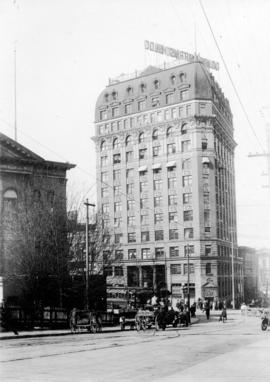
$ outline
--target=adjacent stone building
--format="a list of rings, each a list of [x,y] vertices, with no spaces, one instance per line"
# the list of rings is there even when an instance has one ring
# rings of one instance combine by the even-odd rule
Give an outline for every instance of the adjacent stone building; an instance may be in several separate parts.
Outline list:
[[[194,62],[182,65],[159,68],[151,66],[142,72],[112,80],[97,99],[95,115],[96,129],[95,137],[97,160],[98,205],[102,212],[104,225],[113,228],[113,240],[121,246],[116,252],[114,266],[109,268],[107,280],[109,297],[119,303],[131,291],[146,287],[158,291],[164,287],[171,292],[174,300],[185,297],[186,286],[189,281],[191,299],[205,298],[214,299],[232,299],[232,263],[234,267],[235,298],[240,300],[243,292],[243,277],[242,260],[238,257],[236,224],[235,195],[234,153],[235,146],[232,116],[229,103],[213,76],[201,62]]]
[[[35,222],[42,225],[45,221],[44,216],[45,212],[53,214],[53,218],[56,222],[54,226],[55,230],[60,230],[55,235],[60,234],[60,231],[63,227],[60,222],[64,222],[66,214],[66,172],[75,166],[67,163],[47,161],[12,139],[1,133],[0,134],[0,246],[0,269],[1,291],[1,300],[12,298],[15,302],[16,294],[20,291],[14,289],[11,285],[16,277],[28,277],[25,274],[19,275],[12,274],[10,259],[13,255],[12,250],[14,242],[18,237],[27,244],[27,240],[33,235],[33,215],[36,219]],[[18,221],[23,222],[25,226],[18,227]],[[45,229],[49,228],[40,226],[40,232]],[[23,231],[27,237],[22,237]],[[36,246],[43,245],[40,243],[36,243]],[[29,257],[30,255],[30,243],[29,241]],[[65,243],[61,243],[63,248]],[[37,215],[37,210],[40,215]],[[17,254],[19,259],[20,254]]]
[[[247,304],[253,302],[251,301],[256,300],[260,297],[259,286],[259,259],[258,252],[253,248],[248,247],[244,246],[239,246],[239,256],[243,258],[243,263],[244,285],[244,300]]]

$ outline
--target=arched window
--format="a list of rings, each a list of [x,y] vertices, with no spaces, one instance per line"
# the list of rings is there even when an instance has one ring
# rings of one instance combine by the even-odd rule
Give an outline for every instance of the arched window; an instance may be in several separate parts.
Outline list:
[[[112,93],[112,99],[115,100],[117,99],[117,93],[118,92],[114,91]]]
[[[141,143],[145,142],[145,136],[144,132],[143,132],[139,134],[139,143]]]
[[[176,82],[176,76],[175,75],[171,75],[170,80],[172,85],[174,85]]]
[[[140,86],[140,90],[143,94],[145,92],[146,88],[146,84],[144,83],[143,82]]]
[[[100,151],[105,151],[106,149],[106,142],[104,139],[101,143],[100,147]]]
[[[41,198],[41,192],[37,189],[36,188],[33,192],[33,201],[35,202],[39,202]]]
[[[182,162],[182,169],[185,170],[190,170],[191,168],[191,159],[189,158],[185,160]]]
[[[104,96],[104,101],[107,102],[109,101],[109,95],[107,92]]]
[[[173,136],[174,132],[174,128],[171,126],[169,128],[168,126],[167,132],[167,136],[168,138]]]
[[[132,139],[131,135],[128,135],[126,138],[126,146],[133,144],[132,143]]]
[[[119,147],[120,145],[118,138],[115,138],[113,141],[113,149],[115,149]]]
[[[181,128],[181,133],[182,135],[187,134],[187,124],[183,124]]]
[[[13,189],[9,189],[5,191],[3,197],[3,208],[5,212],[13,211],[17,204],[17,192]]]
[[[153,132],[152,137],[153,140],[158,140],[158,134],[159,136],[158,131],[156,128]]]
[[[184,82],[186,77],[185,73],[180,73],[179,78],[180,78],[180,82]]]
[[[211,263],[207,263],[206,266],[206,274],[211,274],[212,273],[211,268]]]
[[[154,83],[154,87],[155,89],[159,89],[160,85],[160,84],[159,80],[155,80]]]
[[[128,96],[132,95],[133,91],[132,87],[129,86],[127,89],[127,94]]]

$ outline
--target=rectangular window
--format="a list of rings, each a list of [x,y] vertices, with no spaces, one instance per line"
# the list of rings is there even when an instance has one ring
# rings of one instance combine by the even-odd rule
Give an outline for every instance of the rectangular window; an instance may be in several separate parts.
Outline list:
[[[191,105],[187,105],[186,108],[186,116],[190,116],[191,114]]]
[[[135,200],[128,200],[127,203],[127,210],[134,210],[135,208]]]
[[[207,256],[211,255],[211,245],[205,245],[205,256]]]
[[[176,229],[170,229],[169,232],[169,240],[175,240],[179,238],[178,230]]]
[[[170,247],[170,257],[179,257],[179,247],[177,246],[175,247]]]
[[[104,272],[106,276],[112,276],[113,274],[113,268],[110,266],[108,266],[104,268]]]
[[[211,232],[211,227],[205,227],[205,232],[206,234],[210,234]]]
[[[194,273],[194,264],[190,263],[189,266],[189,272],[190,274]],[[184,274],[188,274],[188,264],[184,264]]]
[[[207,139],[202,139],[201,144],[202,150],[207,150],[207,145],[208,147],[207,143]]]
[[[106,156],[102,156],[100,159],[101,163],[100,161],[101,164],[101,167],[103,167],[107,165],[108,165],[108,157]]]
[[[120,164],[121,162],[121,155],[119,152],[118,154],[114,154],[113,157],[113,164]]]
[[[204,103],[200,103],[199,106],[199,114],[202,115],[206,115],[206,104]]]
[[[135,216],[128,216],[127,219],[127,225],[130,226],[135,226]]]
[[[138,111],[142,111],[145,110],[146,106],[146,104],[145,100],[141,100],[143,101],[139,101],[138,104]]]
[[[166,97],[166,104],[169,104],[173,102],[173,94],[171,93],[172,94],[167,94]]]
[[[191,186],[192,184],[192,175],[186,175],[182,177],[183,185],[183,187]]]
[[[116,117],[119,116],[119,107],[113,107],[112,110],[112,117]]]
[[[180,100],[183,101],[187,100],[189,97],[189,91],[187,90],[182,90],[180,93]]]
[[[172,110],[172,118],[175,119],[177,118],[177,110],[178,109],[174,108]]]
[[[167,144],[167,154],[172,154],[176,153],[176,147],[175,143],[169,143],[171,144]]]
[[[163,258],[165,257],[165,253],[164,248],[155,248],[155,258],[158,259]]]
[[[115,241],[114,239],[115,244],[119,244],[122,243],[122,234],[115,234]]]
[[[183,220],[186,221],[192,221],[193,219],[193,210],[186,210],[188,211],[184,211],[183,214]]]
[[[142,248],[141,251],[141,258],[144,259],[150,259],[151,257],[150,248]]]
[[[121,174],[121,170],[119,169],[115,170],[113,170],[113,179],[116,180],[120,180]]]
[[[181,142],[181,146],[182,152],[185,152],[190,151],[191,147],[191,142],[190,140],[186,140]]]
[[[142,232],[141,233],[141,241],[144,242],[148,242],[150,239],[149,231],[144,231]]]
[[[155,207],[159,207],[162,206],[162,198],[163,200],[162,196],[156,196],[158,197],[154,197],[154,205]]]
[[[141,225],[148,225],[149,223],[149,215],[141,215]]]
[[[146,158],[147,156],[147,149],[145,148],[143,149],[139,149],[139,159],[141,159],[141,160]]]
[[[181,264],[171,264],[171,274],[174,275],[183,273],[181,271]]]
[[[123,252],[123,250],[116,250],[115,253],[115,260],[118,261],[122,261],[124,257]]]
[[[164,234],[163,230],[156,230],[155,233],[155,239],[156,241],[163,240],[164,240]]]
[[[132,105],[130,104],[126,104],[124,108],[125,112],[125,114],[130,114],[132,111]]]
[[[163,120],[163,112],[162,111],[158,111],[157,114],[157,122],[162,122]]]
[[[176,205],[177,205],[177,196],[175,195],[169,195],[168,198],[168,202],[169,206]]]
[[[148,206],[148,199],[147,198],[144,198],[140,199],[140,208],[143,209],[147,208]]]
[[[187,239],[192,239],[194,237],[193,228],[184,228],[184,238]]]
[[[121,186],[119,185],[115,186],[114,187],[114,193],[115,197],[116,195],[120,195],[121,193]]]
[[[109,193],[109,191],[108,187],[104,187],[102,188],[101,189],[101,196],[102,198],[107,197],[108,197]]]
[[[152,107],[155,107],[159,106],[159,97],[152,97]]]
[[[101,182],[107,182],[108,180],[108,172],[101,172]]]
[[[115,212],[119,212],[122,211],[122,206],[121,202],[115,202],[114,205],[114,210]]]
[[[162,181],[161,179],[157,179],[153,181],[154,187],[154,189],[155,191],[163,189],[162,188]]]
[[[136,259],[137,255],[136,254],[136,249],[129,249],[128,252],[128,258],[129,260]]]
[[[108,118],[108,115],[107,110],[103,110],[101,111],[100,112],[100,120],[104,120]]]
[[[177,179],[175,178],[169,178],[168,181],[168,189],[176,189],[177,185]]]
[[[192,193],[184,193],[183,196],[183,204],[191,204],[192,202]]]
[[[115,266],[114,273],[115,276],[124,276],[124,272],[123,267],[119,266]]]
[[[114,227],[117,228],[121,226],[122,224],[122,217],[121,216],[119,217],[114,218]]]
[[[129,179],[134,177],[134,169],[127,169],[126,172],[126,178]]]
[[[170,110],[166,110],[165,113],[165,120],[170,120],[171,118],[171,111]]]
[[[161,146],[154,146],[153,149],[153,157],[158,157],[160,154],[161,150]]]
[[[128,183],[126,187],[127,191],[128,196],[129,195],[133,195],[134,193],[134,183],[129,183],[129,185]]]
[[[169,212],[169,223],[177,222],[178,221],[178,217],[177,212]]]
[[[163,213],[156,213],[158,214],[154,214],[154,220],[155,224],[158,224],[163,222]]]
[[[190,256],[194,256],[194,245],[187,245],[185,246],[184,247],[184,255],[185,257]]]
[[[104,218],[102,221],[102,225],[103,229],[105,229],[109,227],[110,223],[110,219]]]
[[[133,151],[130,151],[126,152],[126,162],[131,162],[133,159]]]
[[[210,211],[209,209],[205,209],[204,212],[204,224],[207,226],[211,225],[210,224]]]
[[[144,192],[148,190],[148,182],[144,181],[142,182],[140,182],[140,192]]]
[[[210,200],[210,196],[209,192],[204,192],[204,193],[203,197],[204,201],[205,204],[209,204]]]
[[[102,213],[105,214],[109,213],[109,205],[107,202],[106,204],[102,204]]]
[[[136,242],[136,233],[134,232],[130,233],[128,233],[128,243]]]

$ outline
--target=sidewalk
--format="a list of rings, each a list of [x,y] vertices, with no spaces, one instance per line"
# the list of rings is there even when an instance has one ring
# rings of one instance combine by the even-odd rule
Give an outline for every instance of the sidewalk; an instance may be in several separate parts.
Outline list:
[[[39,337],[62,336],[70,335],[74,335],[74,334],[73,332],[72,334],[70,329],[61,329],[57,330],[45,329],[44,330],[40,329],[35,329],[37,330],[31,330],[27,331],[25,330],[19,331],[19,335],[16,335],[12,332],[0,332],[0,340],[17,339],[32,338]],[[112,333],[121,331],[120,326],[121,325],[116,325],[118,326],[108,327],[103,327],[102,329],[102,333]],[[191,318],[191,325],[195,324],[199,322],[199,318],[197,317],[195,318]],[[80,334],[84,334],[89,333],[85,330],[81,332],[77,332],[76,335]],[[125,331],[129,331],[128,329]]]

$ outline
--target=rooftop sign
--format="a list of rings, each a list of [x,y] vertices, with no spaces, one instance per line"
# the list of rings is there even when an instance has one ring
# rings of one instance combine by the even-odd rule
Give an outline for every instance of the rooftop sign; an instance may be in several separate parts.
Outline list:
[[[192,54],[169,47],[151,41],[145,40],[144,45],[145,45],[145,49],[148,50],[161,54],[173,57],[180,60],[180,59],[185,60],[189,62],[199,61],[204,63],[207,68],[211,69],[219,70],[219,63],[215,61],[209,60],[205,58],[200,57],[200,55],[196,55]]]

